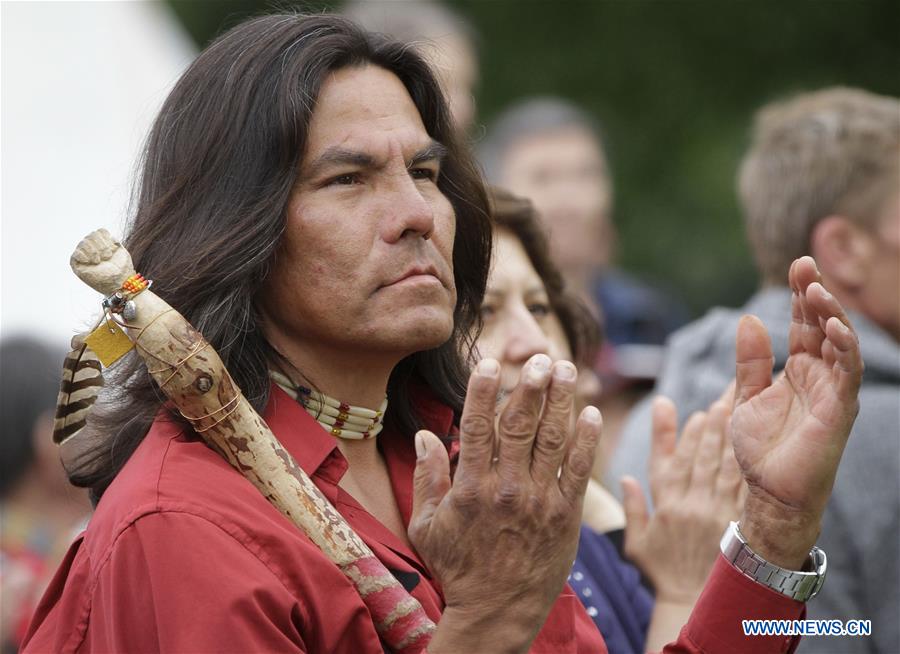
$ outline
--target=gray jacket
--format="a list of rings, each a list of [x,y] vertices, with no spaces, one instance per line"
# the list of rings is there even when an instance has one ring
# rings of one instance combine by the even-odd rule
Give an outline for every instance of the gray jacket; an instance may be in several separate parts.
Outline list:
[[[800,646],[800,653],[900,653],[900,446],[900,344],[859,314],[850,315],[858,334],[866,368],[860,393],[860,411],[841,462],[818,544],[828,554],[828,577],[820,595],[808,604],[808,618],[872,619],[871,637],[805,637]],[[758,292],[741,310],[715,308],[701,319],[672,334],[667,345],[666,360],[655,390],[672,398],[678,408],[681,424],[693,411],[702,410],[715,400],[733,377],[736,326],[741,314],[754,314],[761,318],[771,334],[776,370],[780,370],[786,361],[791,294],[788,288],[773,288]],[[647,398],[636,407],[626,423],[619,448],[610,464],[610,487],[620,492],[617,481],[624,473],[637,477],[646,488],[646,466],[650,448],[651,398]]]

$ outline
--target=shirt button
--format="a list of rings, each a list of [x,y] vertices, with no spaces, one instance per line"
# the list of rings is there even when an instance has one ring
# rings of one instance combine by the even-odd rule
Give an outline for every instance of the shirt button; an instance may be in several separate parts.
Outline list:
[[[583,597],[591,597],[592,593],[592,590],[588,587],[587,587],[582,590]]]
[[[584,575],[580,572],[576,571],[570,576],[576,581],[581,581],[584,577]]]
[[[593,606],[589,606],[586,611],[589,616],[593,618],[597,616],[598,612],[598,610]]]

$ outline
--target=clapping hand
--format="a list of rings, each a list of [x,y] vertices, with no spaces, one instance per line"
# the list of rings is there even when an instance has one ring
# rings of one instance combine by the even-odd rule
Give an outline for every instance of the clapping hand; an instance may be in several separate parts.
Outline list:
[[[649,482],[655,510],[651,516],[648,512],[647,503],[638,481],[630,476],[622,480],[626,516],[625,553],[655,586],[657,600],[692,605],[698,597],[718,553],[719,538],[729,521],[737,519],[741,512],[746,489],[731,447],[729,425],[734,387],[733,384],[707,411],[694,413],[686,423],[676,444],[677,418],[675,405],[665,396],[656,397],[653,404],[652,445],[649,461]]]
[[[789,334],[789,356],[783,374],[772,381],[773,357],[767,333],[759,319],[745,315],[738,327],[736,361],[736,394],[731,426],[735,456],[750,490],[740,524],[749,545],[769,562],[791,569],[800,569],[819,532],[822,512],[830,495],[839,462],[858,408],[858,394],[863,368],[857,337],[840,303],[823,286],[813,258],[804,256],[793,263],[788,280],[793,293],[791,326]]]
[[[577,376],[574,364],[564,361],[551,362],[545,354],[531,357],[497,421],[495,417],[499,387],[499,364],[491,359],[482,360],[471,377],[460,425],[460,457],[452,483],[446,449],[432,432],[417,433],[417,461],[413,512],[408,531],[413,544],[442,586],[446,607],[428,652],[477,652],[526,651],[564,585],[576,554],[583,500],[601,428],[600,414],[594,406],[585,408],[572,430],[571,424]]]

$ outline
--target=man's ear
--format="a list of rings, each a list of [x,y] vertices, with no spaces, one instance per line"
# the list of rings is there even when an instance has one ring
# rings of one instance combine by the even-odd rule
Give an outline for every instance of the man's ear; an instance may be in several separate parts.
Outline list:
[[[831,284],[836,284],[848,290],[854,289],[865,283],[871,255],[871,238],[866,231],[842,215],[831,215],[818,222],[813,229],[810,240],[811,252],[824,276]]]

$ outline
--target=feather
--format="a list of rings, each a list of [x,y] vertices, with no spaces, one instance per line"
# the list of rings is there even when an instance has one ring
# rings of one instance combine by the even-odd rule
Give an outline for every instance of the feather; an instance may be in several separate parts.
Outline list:
[[[85,342],[88,333],[75,335],[71,341],[72,350],[64,359],[61,384],[54,423],[53,440],[59,446],[79,432],[86,424],[88,414],[104,384],[101,361]]]

